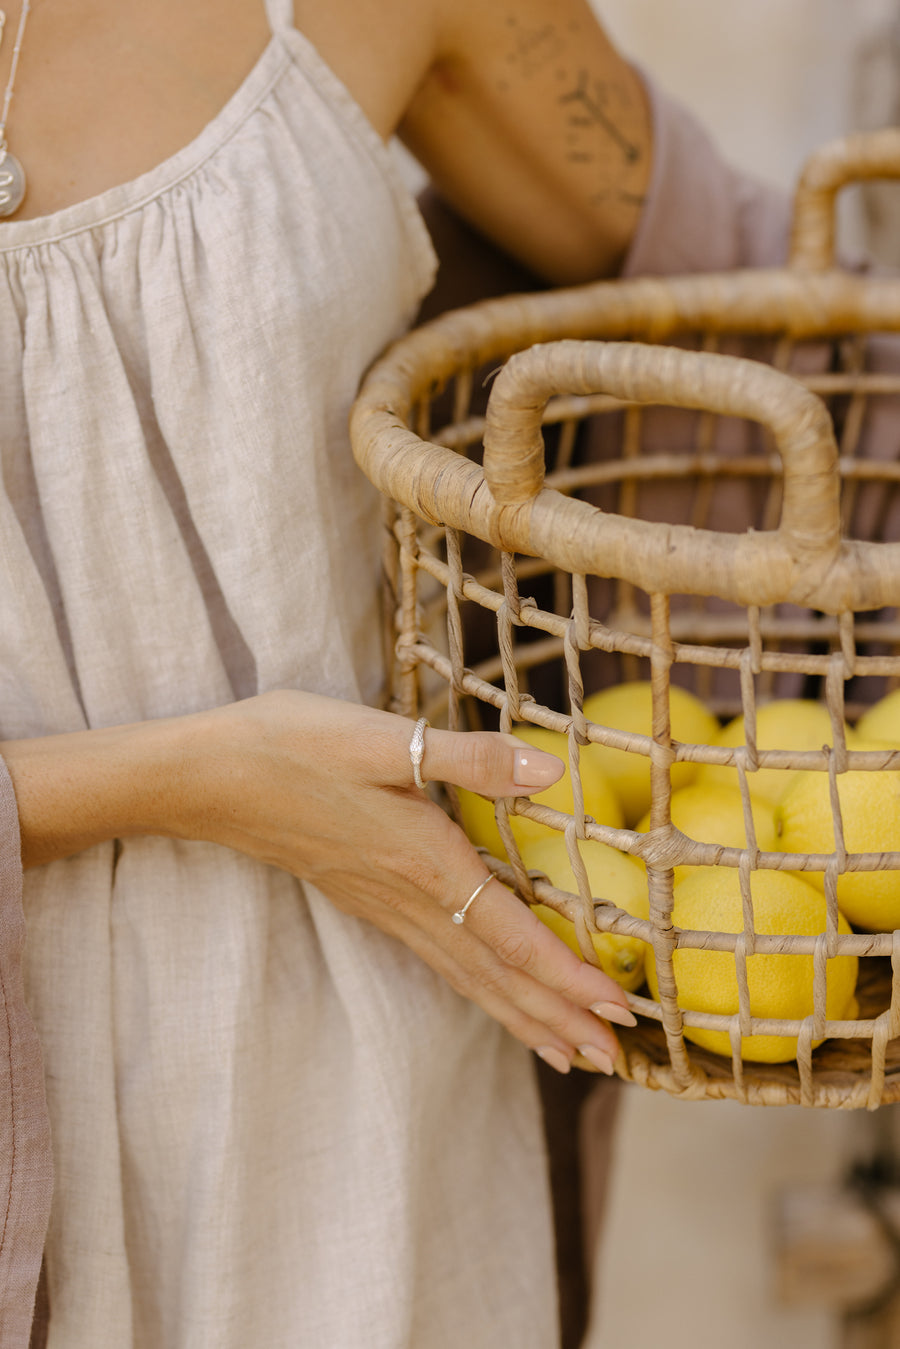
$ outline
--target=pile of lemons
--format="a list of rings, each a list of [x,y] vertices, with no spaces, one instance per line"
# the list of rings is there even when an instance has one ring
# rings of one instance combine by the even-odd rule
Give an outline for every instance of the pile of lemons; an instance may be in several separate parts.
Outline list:
[[[768,767],[746,772],[755,843],[762,852],[832,854],[836,844],[828,773]],[[736,767],[683,761],[671,765],[671,818],[676,828],[693,841],[735,848],[748,847],[743,804]],[[650,758],[645,754],[592,743],[579,751],[579,770],[586,811],[598,824],[644,832],[650,828]],[[900,851],[900,771],[881,770],[837,774],[844,847],[849,854]],[[822,934],[826,926],[823,870],[760,869],[752,874],[755,931],[761,934]],[[680,866],[674,868],[673,924],[683,929],[739,934],[745,925],[739,875],[735,866]],[[801,1020],[813,1012],[813,956],[765,954],[746,959],[751,1012],[755,1018]],[[673,957],[681,1008],[731,1016],[739,1010],[737,978],[733,953],[679,947]],[[848,871],[836,879],[841,931],[900,929],[900,871]],[[824,704],[802,699],[779,699],[757,707],[755,740],[759,749],[820,750],[834,741],[830,714]],[[578,844],[592,893],[639,919],[649,917],[647,874],[642,861],[594,840]],[[522,815],[510,815],[510,824],[525,867],[545,874],[557,889],[579,893],[563,834]],[[644,737],[652,732],[651,684],[636,680],[606,689],[585,698],[584,715],[595,724]],[[741,716],[724,726],[696,696],[675,685],[670,686],[671,737],[682,744],[739,747],[746,743]],[[635,937],[602,932],[592,937],[600,966],[629,991],[647,984],[654,999],[660,995],[652,947]],[[897,689],[843,731],[850,749],[900,749],[900,693]],[[524,741],[560,757],[568,767],[559,782],[533,799],[566,815],[574,813],[567,736],[529,725],[515,728]],[[827,961],[826,1011],[829,1020],[854,1019],[858,959],[844,955]],[[471,840],[501,858],[505,856],[490,800],[460,791],[462,821]],[[781,1062],[796,1057],[796,1040],[782,1036],[744,1037],[741,1055],[750,1061]],[[546,905],[536,905],[535,913],[578,953],[574,925]],[[685,1027],[685,1035],[706,1048],[731,1056],[726,1032]]]

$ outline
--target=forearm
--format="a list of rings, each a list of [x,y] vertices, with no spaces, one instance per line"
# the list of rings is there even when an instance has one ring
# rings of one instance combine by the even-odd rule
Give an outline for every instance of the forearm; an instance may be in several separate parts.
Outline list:
[[[402,741],[407,722],[373,710],[298,691],[280,691],[188,715],[44,737],[0,742],[16,795],[24,866],[28,867],[63,858],[110,839],[149,835],[216,842],[307,875],[299,840],[307,821],[315,816],[314,837],[343,828],[346,805],[330,811],[326,800],[332,786],[329,762],[337,748],[346,749],[346,721],[356,727],[357,744],[372,744],[387,725]],[[321,770],[325,781],[314,780],[314,770]],[[285,828],[273,827],[276,817]]]
[[[123,726],[0,743],[0,752],[6,761],[14,787],[19,815],[23,863],[26,868],[66,857],[109,839],[145,834],[177,835],[190,826],[197,784],[191,746],[201,734],[200,718],[182,717]]]

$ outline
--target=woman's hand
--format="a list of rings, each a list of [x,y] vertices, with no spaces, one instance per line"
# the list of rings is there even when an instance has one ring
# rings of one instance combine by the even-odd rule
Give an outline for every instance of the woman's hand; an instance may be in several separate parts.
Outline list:
[[[458,826],[414,784],[409,748],[414,723],[385,712],[296,691],[279,691],[193,716],[2,745],[17,790],[25,863],[51,860],[106,838],[153,834],[217,842],[311,882],[342,910],[363,918],[410,947],[462,994],[471,999],[560,1071],[568,1071],[576,1050],[599,1070],[610,1072],[618,1043],[606,1020],[632,1024],[621,987],[599,970],[581,961],[502,884],[492,879],[470,908],[462,925],[450,920],[489,872]],[[421,775],[493,796],[525,795],[550,785],[564,771],[560,761],[492,733],[457,734],[428,729]]]
[[[631,1021],[620,986],[573,954],[501,883],[493,879],[458,926],[450,918],[488,874],[483,862],[456,825],[414,785],[409,749],[413,723],[388,713],[304,694],[283,691],[212,713],[209,722],[228,720],[243,743],[233,760],[237,776],[231,783],[218,773],[217,809],[199,825],[203,834],[311,881],[341,909],[365,919],[410,947],[459,991],[476,1002],[555,1066],[567,1071],[576,1048],[596,1067],[607,1072],[617,1051],[615,1037],[597,1015]],[[548,787],[564,770],[559,760],[491,733],[462,735],[429,728],[421,768],[423,779],[445,781],[491,796],[521,795]]]

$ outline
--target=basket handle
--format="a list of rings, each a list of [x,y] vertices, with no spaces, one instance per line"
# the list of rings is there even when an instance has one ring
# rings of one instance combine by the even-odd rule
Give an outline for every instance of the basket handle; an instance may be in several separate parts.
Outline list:
[[[880,178],[900,178],[900,128],[891,127],[872,132],[849,135],[826,144],[811,155],[804,166],[795,191],[789,257],[789,266],[811,271],[823,271],[835,266],[835,198],[840,189],[855,182]]]
[[[824,403],[793,379],[761,363],[730,356],[634,343],[566,341],[537,345],[512,356],[495,379],[487,409],[484,439],[484,476],[492,497],[500,507],[521,507],[538,495],[544,480],[543,410],[553,394],[606,394],[625,402],[678,406],[755,420],[770,429],[783,464],[784,484],[781,520],[777,533],[792,559],[803,565],[836,553],[840,543],[840,486],[837,451],[830,418]],[[605,515],[604,532],[627,529],[625,517]]]

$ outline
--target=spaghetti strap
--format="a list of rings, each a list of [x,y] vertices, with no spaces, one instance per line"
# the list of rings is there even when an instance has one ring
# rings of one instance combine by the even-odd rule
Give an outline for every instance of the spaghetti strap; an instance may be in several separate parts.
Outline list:
[[[294,28],[294,17],[293,0],[265,0],[265,7],[270,26],[273,33],[283,32]]]

